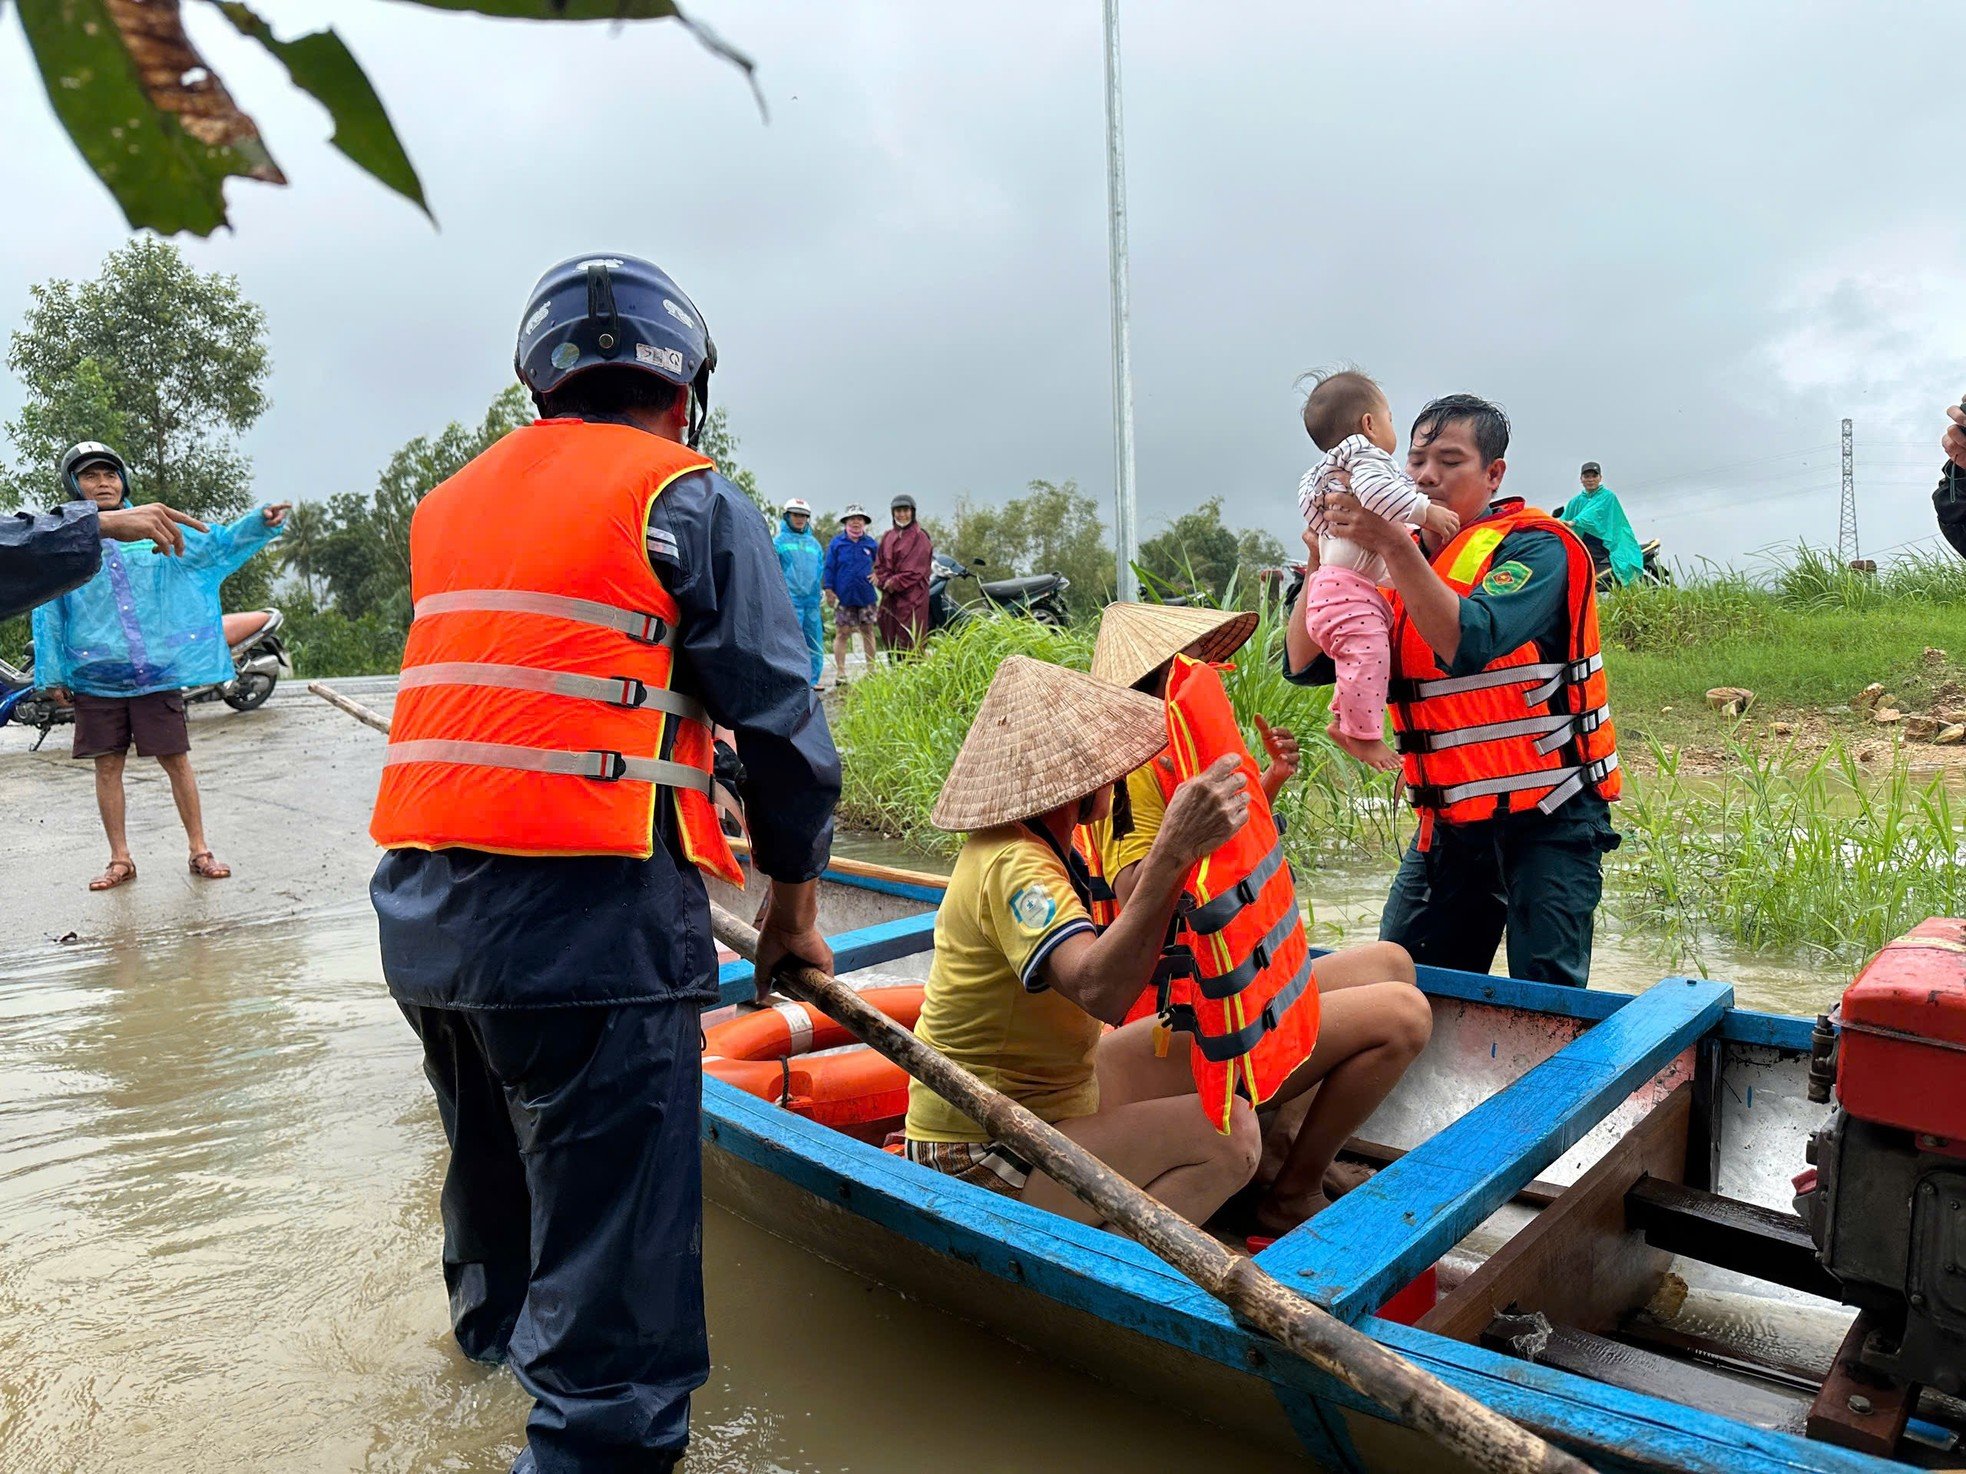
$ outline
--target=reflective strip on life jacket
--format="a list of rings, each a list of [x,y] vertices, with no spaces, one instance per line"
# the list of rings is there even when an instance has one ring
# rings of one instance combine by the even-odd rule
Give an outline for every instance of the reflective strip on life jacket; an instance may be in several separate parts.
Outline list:
[[[709,718],[700,702],[676,692],[653,687],[639,678],[627,676],[599,677],[521,666],[471,662],[439,662],[410,668],[399,676],[399,689],[441,685],[470,685],[543,692],[596,701],[631,710],[651,708],[707,726]]]
[[[1398,734],[1397,748],[1400,752],[1427,753],[1517,736],[1535,736],[1537,751],[1548,754],[1578,732],[1593,732],[1610,718],[1608,707],[1599,707],[1580,714],[1559,713],[1480,725],[1442,733],[1416,732]]]
[[[1248,1054],[1257,1047],[1265,1035],[1275,1030],[1280,1020],[1312,984],[1314,973],[1313,960],[1307,955],[1291,980],[1262,1010],[1257,1018],[1232,1031],[1212,1035],[1198,1026],[1194,1032],[1195,1046],[1204,1058],[1214,1063],[1224,1063]]]
[[[1538,810],[1546,814],[1552,812],[1580,790],[1584,784],[1601,782],[1620,767],[1616,752],[1592,764],[1473,781],[1444,788],[1430,788],[1415,796],[1415,802],[1429,808],[1445,808],[1471,799],[1496,796],[1555,785],[1537,805]]]
[[[610,750],[565,751],[506,744],[444,739],[422,739],[390,744],[385,756],[385,766],[413,763],[444,763],[581,777],[603,783],[623,781],[640,782],[709,794],[712,784],[711,775],[685,764],[660,759],[635,758]]]
[[[599,602],[527,590],[482,589],[453,591],[425,596],[415,601],[412,614],[417,618],[464,612],[534,613],[615,630],[644,645],[674,646],[674,631],[667,621],[657,614],[623,608]]]

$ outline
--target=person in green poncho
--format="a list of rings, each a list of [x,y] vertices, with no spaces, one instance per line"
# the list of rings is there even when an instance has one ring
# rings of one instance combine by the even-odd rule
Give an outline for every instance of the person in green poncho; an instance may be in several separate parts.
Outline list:
[[[1589,550],[1600,569],[1608,565],[1619,585],[1629,585],[1639,578],[1645,565],[1640,545],[1616,493],[1602,482],[1601,468],[1596,461],[1584,462],[1580,475],[1581,491],[1555,515],[1570,525]]]

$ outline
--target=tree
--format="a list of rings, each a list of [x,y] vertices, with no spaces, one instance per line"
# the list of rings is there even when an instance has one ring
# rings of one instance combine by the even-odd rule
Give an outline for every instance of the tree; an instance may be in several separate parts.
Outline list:
[[[982,577],[1002,578],[1018,572],[1058,572],[1067,577],[1071,585],[1067,597],[1073,608],[1082,613],[1094,611],[1111,599],[1117,581],[1115,555],[1107,543],[1095,500],[1069,479],[1061,483],[1032,480],[1026,494],[997,507],[977,506],[966,497],[958,499],[952,527],[944,531],[938,523],[929,526],[937,547],[966,562],[980,557],[987,560]]]
[[[20,416],[6,426],[17,460],[0,478],[13,503],[49,504],[62,499],[55,466],[64,448],[80,439],[104,440],[120,452],[130,467],[134,500],[162,500],[199,516],[224,517],[241,512],[249,500],[250,468],[235,442],[268,408],[263,385],[269,368],[264,312],[241,292],[236,278],[193,270],[175,245],[141,236],[110,252],[95,280],[76,282],[58,279],[30,287],[31,305],[11,340],[7,364],[18,375],[26,398]]]
[[[498,393],[476,426],[453,422],[434,437],[420,436],[406,443],[389,459],[372,494],[340,493],[328,499],[324,519],[328,527],[310,561],[325,583],[333,608],[351,620],[373,615],[406,632],[411,616],[409,546],[410,521],[421,498],[504,435],[531,420],[534,411],[523,389],[515,383]]]
[[[90,168],[111,192],[132,227],[206,235],[228,223],[223,188],[228,178],[245,177],[282,186],[287,181],[256,127],[190,40],[183,26],[181,0],[16,0],[22,27],[54,112]],[[299,89],[327,109],[334,127],[332,144],[378,181],[428,211],[421,183],[377,93],[355,58],[332,28],[282,42],[253,10],[238,0],[208,0],[240,34],[264,48]],[[748,58],[681,14],[674,0],[408,0],[429,8],[517,19],[615,22],[673,17],[714,53],[752,75]]]
[[[272,547],[272,555],[278,567],[298,578],[312,603],[318,604],[320,598],[319,563],[323,547],[333,528],[327,506],[319,502],[303,501],[293,506],[283,537]]]
[[[1238,599],[1254,599],[1258,586],[1257,571],[1285,562],[1284,546],[1274,535],[1259,529],[1232,530],[1222,522],[1222,499],[1219,495],[1174,520],[1169,527],[1140,546],[1138,565],[1151,591],[1161,595],[1200,595],[1212,604],[1221,604],[1233,589]]]
[[[718,405],[706,418],[699,437],[698,449],[717,463],[718,471],[747,495],[764,516],[767,524],[775,529],[779,519],[778,509],[760,489],[754,473],[738,463],[735,456],[741,442],[730,429],[727,408]]]

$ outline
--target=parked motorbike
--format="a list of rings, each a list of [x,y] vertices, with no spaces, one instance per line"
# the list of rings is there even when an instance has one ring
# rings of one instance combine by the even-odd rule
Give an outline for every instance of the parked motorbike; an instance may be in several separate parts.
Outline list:
[[[271,697],[282,674],[292,675],[292,662],[281,636],[285,618],[277,609],[224,614],[221,626],[233,660],[234,676],[226,682],[184,688],[186,703],[220,700],[237,711],[257,710]],[[32,655],[21,668],[0,659],[0,726],[9,722],[38,729],[37,750],[54,726],[73,723],[73,708],[34,688]]]
[[[992,581],[982,581],[974,570],[988,566],[986,560],[976,558],[968,564],[938,552],[933,555],[929,595],[929,630],[953,626],[974,613],[972,607],[956,599],[951,587],[959,580],[974,580],[984,604],[994,610],[1027,617],[1061,627],[1070,621],[1069,610],[1064,597],[1071,584],[1065,576],[1054,572]]]

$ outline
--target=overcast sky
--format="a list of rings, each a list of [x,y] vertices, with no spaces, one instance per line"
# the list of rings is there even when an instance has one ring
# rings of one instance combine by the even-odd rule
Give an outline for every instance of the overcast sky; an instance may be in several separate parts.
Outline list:
[[[1145,532],[1217,492],[1231,521],[1295,536],[1294,483],[1314,454],[1296,416],[1302,370],[1350,360],[1379,376],[1404,420],[1431,394],[1468,389],[1503,402],[1517,427],[1507,486],[1549,506],[1570,493],[1579,461],[1599,458],[1642,533],[1664,537],[1670,556],[1741,560],[1770,543],[1836,536],[1838,419],[1855,419],[1860,523],[1866,553],[1928,537],[1943,405],[1966,389],[1965,14],[1950,3],[1525,4],[1518,0],[1212,4],[1125,0],[1123,16],[1141,523]],[[1110,512],[1112,472],[1100,24],[1097,0],[952,6],[699,0],[693,10],[756,59],[771,118],[763,122],[742,77],[666,22],[622,27],[509,24],[367,0],[267,7],[287,36],[331,19],[373,76],[424,179],[439,226],[356,171],[326,144],[327,121],[272,65],[188,6],[206,53],[268,137],[293,186],[231,185],[234,232],[185,246],[199,266],[235,273],[270,317],[273,407],[246,443],[266,498],[365,489],[400,442],[479,412],[505,382],[524,296],[542,267],[575,251],[635,251],[668,268],[705,312],[723,356],[715,387],[766,490],[828,508],[911,490],[933,516],[962,494],[1001,501],[1033,478],[1076,478]],[[126,228],[53,122],[13,16],[0,12],[1,331],[17,326],[33,280],[90,275]],[[0,414],[17,409],[17,386],[0,376]]]

